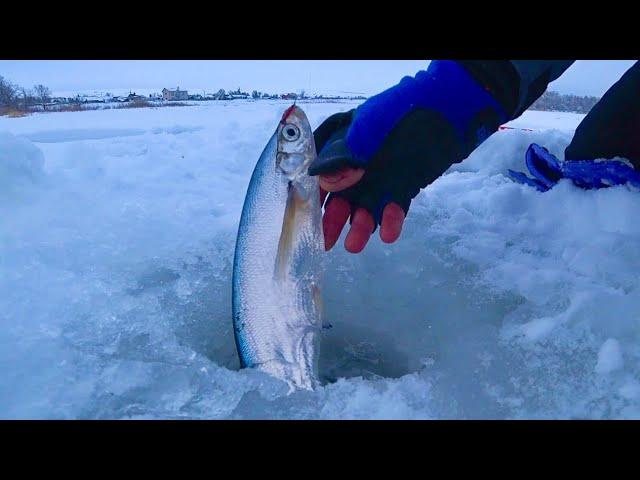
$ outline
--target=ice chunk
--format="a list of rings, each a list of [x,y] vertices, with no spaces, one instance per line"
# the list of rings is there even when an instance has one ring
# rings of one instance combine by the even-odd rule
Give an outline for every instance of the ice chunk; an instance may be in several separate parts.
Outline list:
[[[40,149],[27,139],[17,137],[6,131],[0,131],[0,190],[16,189],[22,186],[26,183],[32,183],[43,177],[44,157]]]
[[[598,353],[597,362],[595,369],[596,373],[601,374],[607,374],[620,369],[623,367],[623,358],[620,343],[615,339],[609,337],[602,345]]]

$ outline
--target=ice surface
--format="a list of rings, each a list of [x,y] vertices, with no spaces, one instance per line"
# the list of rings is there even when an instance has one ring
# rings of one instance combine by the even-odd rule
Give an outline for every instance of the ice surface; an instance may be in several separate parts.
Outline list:
[[[0,121],[0,418],[640,418],[640,274],[640,194],[626,187],[584,192],[564,181],[546,194],[508,180],[507,169],[524,170],[524,149],[536,141],[560,157],[582,115],[527,112],[512,125],[536,131],[507,130],[496,134],[467,159],[421,193],[412,206],[401,241],[385,246],[376,237],[362,255],[350,255],[339,247],[326,255],[330,280],[323,290],[330,329],[324,333],[321,370],[327,385],[314,392],[287,394],[287,386],[259,372],[238,369],[230,317],[231,265],[237,225],[250,172],[287,104],[280,102],[210,102],[202,106],[51,113]],[[331,113],[352,108],[356,103],[303,104],[314,128]]]

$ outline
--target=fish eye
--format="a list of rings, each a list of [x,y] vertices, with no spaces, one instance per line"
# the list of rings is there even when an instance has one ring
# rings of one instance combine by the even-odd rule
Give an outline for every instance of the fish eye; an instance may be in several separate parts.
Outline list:
[[[300,136],[300,131],[298,127],[296,125],[292,124],[286,124],[282,130],[282,134],[285,140],[291,142],[297,140]]]

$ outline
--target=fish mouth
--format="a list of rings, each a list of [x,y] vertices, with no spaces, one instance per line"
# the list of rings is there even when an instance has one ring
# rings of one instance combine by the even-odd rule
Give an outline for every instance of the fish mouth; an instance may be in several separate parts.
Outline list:
[[[309,123],[308,118],[305,112],[299,107],[295,103],[287,108],[282,115],[279,124],[281,126],[287,123],[295,123],[303,130],[303,125],[307,125]]]
[[[295,103],[294,104],[287,108],[283,114],[280,121],[280,124],[285,125],[286,121],[294,112],[295,111],[299,110]]]

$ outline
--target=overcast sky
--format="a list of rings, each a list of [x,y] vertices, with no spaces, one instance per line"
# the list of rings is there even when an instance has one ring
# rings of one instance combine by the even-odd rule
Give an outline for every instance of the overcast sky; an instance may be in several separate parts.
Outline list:
[[[115,60],[95,60],[73,61],[38,60],[19,61],[0,60],[0,75],[19,85],[29,87],[40,82],[51,88],[54,94],[71,94],[77,92],[126,90],[158,91],[165,87],[186,89],[196,92],[212,92],[222,88],[227,90],[239,87],[249,91],[254,89],[268,92],[299,91],[304,89],[309,93],[360,93],[366,95],[374,94],[398,82],[402,76],[414,74],[428,65],[428,60],[387,60],[383,61],[343,60],[332,61],[312,60],[288,61],[273,60],[237,61],[226,60],[212,61],[155,60],[151,61]],[[552,84],[550,88],[564,93],[601,96],[635,61],[611,60],[590,60],[576,62],[562,77]]]

